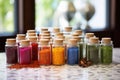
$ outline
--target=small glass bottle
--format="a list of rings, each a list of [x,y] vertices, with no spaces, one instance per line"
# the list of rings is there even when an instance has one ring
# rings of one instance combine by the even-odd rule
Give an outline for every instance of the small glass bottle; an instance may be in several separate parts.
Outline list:
[[[102,38],[101,45],[101,63],[104,64],[108,64],[112,63],[112,57],[113,45],[111,39],[112,38]]]
[[[52,64],[55,65],[64,65],[65,63],[65,46],[63,44],[63,40],[61,39],[55,39],[52,46]]]
[[[77,39],[77,43],[79,48],[79,53],[78,57],[79,55],[78,60],[84,59],[83,58],[83,56],[84,52],[83,54],[84,47],[84,43],[80,36],[73,36],[73,39]]]
[[[100,61],[100,48],[99,39],[97,37],[93,37],[89,39],[89,43],[87,43],[87,61],[90,61],[94,64],[98,64]]]
[[[17,34],[16,38],[16,42],[19,46],[20,45],[20,41],[23,40],[25,40],[25,34]]]
[[[69,40],[71,35],[72,29],[72,27],[68,26],[67,28],[66,26],[63,32],[65,37],[65,42],[67,43]]]
[[[31,48],[30,41],[28,40],[22,40],[19,47],[19,63],[22,64],[30,64],[32,61],[32,46]]]
[[[6,40],[5,50],[6,54],[7,65],[8,64],[13,64],[18,63],[18,45],[16,43],[16,39],[12,39],[10,38]]]
[[[38,49],[38,60],[41,65],[50,65],[51,63],[51,47],[49,43],[49,40],[47,39],[40,39],[40,41]]]
[[[84,55],[83,53],[83,58],[87,58],[87,43],[88,43],[90,38],[95,36],[94,33],[87,33],[85,34],[84,43],[84,51],[83,49]]]
[[[67,64],[71,65],[78,64],[78,55],[79,51],[77,43],[77,40],[75,39],[70,39],[68,44],[67,47]]]
[[[31,41],[32,51],[32,60],[38,60],[38,46],[37,37],[35,36],[31,36],[30,38],[29,36],[30,43]]]
[[[55,35],[55,34],[60,32],[60,28],[58,27],[54,27],[52,31],[52,37],[56,36]]]

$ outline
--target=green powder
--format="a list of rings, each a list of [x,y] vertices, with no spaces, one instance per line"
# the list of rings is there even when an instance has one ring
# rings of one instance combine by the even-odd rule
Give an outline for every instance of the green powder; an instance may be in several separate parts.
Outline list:
[[[79,46],[79,59],[81,60],[83,57],[83,43],[80,43]]]
[[[109,64],[112,63],[112,46],[106,46],[102,45],[101,48],[101,63],[105,64]]]
[[[87,45],[87,60],[93,61],[91,62],[94,64],[98,64],[100,60],[99,57],[99,46],[95,45]]]

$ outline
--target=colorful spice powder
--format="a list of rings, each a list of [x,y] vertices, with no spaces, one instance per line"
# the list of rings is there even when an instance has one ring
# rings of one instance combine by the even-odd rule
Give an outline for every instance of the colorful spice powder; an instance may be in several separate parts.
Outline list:
[[[40,48],[38,52],[39,52],[39,63],[42,65],[50,65],[51,63],[51,56],[50,51],[51,53],[50,47],[44,47]]]
[[[7,67],[11,69],[15,69],[28,68],[40,68],[40,65],[38,61],[35,61],[30,64],[25,64],[24,65],[22,64],[17,63],[19,64],[14,64]]]
[[[70,65],[78,64],[78,47],[69,47],[67,50],[67,63]]]
[[[105,64],[109,64],[112,63],[112,47],[110,46],[103,46],[105,45],[101,46],[101,63]]]
[[[5,50],[6,54],[7,63],[10,64],[18,63],[18,54],[17,51],[18,53],[17,48],[19,47],[15,46],[5,46]]]
[[[32,46],[32,60],[38,60],[38,43],[33,43],[31,44]]]
[[[19,50],[19,63],[22,64],[30,64],[32,60],[32,55],[31,57],[32,49],[31,47],[20,47]]]
[[[61,65],[65,64],[65,48],[63,47],[53,47],[52,50],[52,64],[55,65]]]

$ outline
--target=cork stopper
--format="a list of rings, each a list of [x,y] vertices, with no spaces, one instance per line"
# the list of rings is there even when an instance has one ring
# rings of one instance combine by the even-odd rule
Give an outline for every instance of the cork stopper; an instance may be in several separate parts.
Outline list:
[[[102,43],[106,44],[110,44],[111,42],[111,38],[105,37],[106,38],[102,38]]]
[[[48,39],[40,39],[40,44],[43,45],[48,45],[49,41]]]
[[[60,39],[64,40],[65,38],[65,36],[57,36],[54,38],[59,39]]]
[[[8,38],[7,40],[6,38],[6,45],[15,45],[16,43],[16,39],[12,38]]]
[[[75,30],[75,34],[76,33],[80,35],[82,35],[82,30]]]
[[[48,33],[44,33],[40,34],[42,39],[43,36],[44,37],[50,37],[50,34]]]
[[[76,45],[77,43],[77,39],[70,39],[69,42],[69,44]]]
[[[60,28],[58,27],[54,27],[53,30],[54,33],[56,33],[60,32]]]
[[[92,37],[89,39],[89,43],[95,44],[99,43],[99,38],[95,37]]]
[[[94,33],[86,33],[85,37],[87,38],[94,37]]]
[[[37,42],[37,37],[35,36],[30,36],[29,38],[30,42]]]
[[[72,31],[72,27],[68,26],[70,27],[65,27],[65,31],[67,32],[71,32]]]
[[[79,43],[81,40],[82,39],[78,36],[72,36],[72,38],[77,40]]]
[[[28,40],[21,40],[20,46],[24,46],[22,47],[29,46],[30,45],[30,41]]]
[[[63,33],[59,32],[54,35],[56,36],[63,36]]]
[[[51,37],[49,36],[42,36],[41,39],[46,39],[50,41]]]
[[[73,33],[72,36],[79,36],[79,34],[77,33]]]
[[[43,34],[49,34],[50,36],[50,31],[43,31]]]
[[[41,32],[48,31],[48,28],[44,27],[42,27],[41,30]]]
[[[36,33],[27,33],[29,37],[30,36],[36,36]]]
[[[34,30],[27,30],[27,33],[36,33],[36,31]]]
[[[19,40],[25,40],[25,34],[17,34],[17,35],[16,39]]]
[[[54,44],[63,44],[63,39],[55,39],[54,42]]]

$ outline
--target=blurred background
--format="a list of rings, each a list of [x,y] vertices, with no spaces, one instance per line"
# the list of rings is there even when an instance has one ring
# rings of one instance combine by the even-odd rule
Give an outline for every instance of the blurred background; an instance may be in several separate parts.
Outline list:
[[[4,51],[4,47],[6,38],[13,37],[14,37],[19,33],[26,33],[26,31],[30,29],[34,29],[39,32],[40,28],[43,27],[50,27],[48,28],[56,27],[56,26],[61,28],[62,29],[67,26],[72,26],[74,30],[75,29],[80,29],[84,31],[85,32],[94,32],[96,36],[100,37],[101,40],[101,37],[111,37],[114,43],[114,47],[120,47],[120,36],[119,38],[120,30],[120,12],[119,8],[120,4],[120,0],[0,0],[0,44],[0,51]]]

